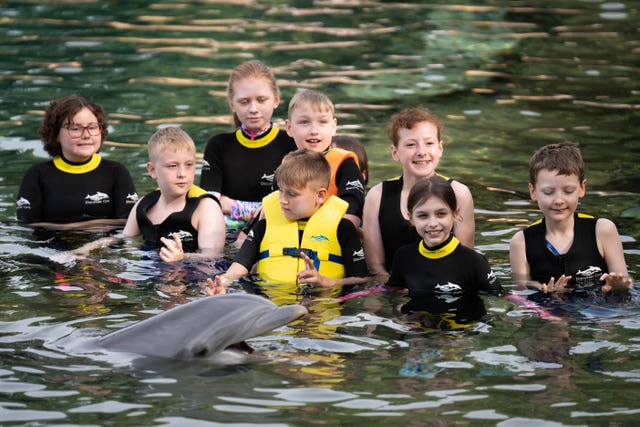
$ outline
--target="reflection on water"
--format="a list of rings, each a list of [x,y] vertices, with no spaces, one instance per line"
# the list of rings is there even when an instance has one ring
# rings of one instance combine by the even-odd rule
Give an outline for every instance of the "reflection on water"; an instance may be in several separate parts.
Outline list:
[[[368,150],[371,184],[398,174],[401,168],[390,159],[385,123],[391,114],[406,105],[425,105],[444,118],[447,130],[441,172],[470,185],[476,205],[477,248],[485,254],[503,282],[509,284],[508,239],[540,214],[526,192],[528,156],[541,145],[566,139],[580,141],[587,165],[587,194],[579,210],[613,219],[620,230],[630,271],[637,278],[640,261],[638,119],[638,7],[634,1],[480,2],[390,2],[329,0],[286,4],[274,1],[90,2],[3,2],[0,6],[0,87],[4,95],[0,100],[0,276],[4,287],[0,301],[0,423],[15,425],[217,425],[235,423],[247,425],[357,424],[365,420],[385,425],[437,423],[486,425],[632,423],[640,410],[634,393],[625,393],[638,382],[638,295],[629,304],[559,307],[555,321],[503,298],[486,297],[489,318],[467,329],[416,332],[403,323],[399,313],[404,297],[379,293],[338,300],[331,296],[305,295],[303,301],[313,314],[250,342],[261,361],[239,367],[173,363],[154,370],[139,370],[115,356],[65,351],[59,344],[105,333],[201,296],[200,281],[226,267],[226,263],[164,266],[155,255],[123,244],[101,250],[80,261],[65,256],[65,250],[91,235],[47,237],[15,224],[14,198],[23,173],[29,165],[46,157],[37,138],[37,128],[48,100],[75,92],[102,104],[110,119],[110,135],[102,154],[128,165],[141,194],[156,186],[145,172],[147,138],[160,126],[177,123],[193,136],[201,152],[210,135],[231,129],[225,95],[228,72],[239,62],[256,57],[274,68],[285,102],[276,112],[278,122],[286,117],[286,102],[299,87],[325,91],[336,104],[340,133],[358,136]]]

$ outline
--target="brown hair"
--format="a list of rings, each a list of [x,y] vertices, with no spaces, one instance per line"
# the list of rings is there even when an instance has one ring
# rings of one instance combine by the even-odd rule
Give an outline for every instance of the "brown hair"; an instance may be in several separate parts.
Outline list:
[[[434,125],[437,129],[437,136],[439,141],[441,141],[444,131],[444,127],[439,118],[428,110],[423,108],[413,107],[408,107],[395,114],[391,117],[388,132],[388,138],[392,141],[393,145],[397,147],[399,141],[398,138],[398,133],[400,129],[412,129],[417,124],[423,122],[428,122]]]
[[[153,134],[148,141],[148,149],[149,161],[153,163],[156,161],[161,151],[169,147],[175,150],[183,149],[192,151],[195,155],[196,148],[192,139],[185,131],[178,127],[171,126],[160,129]]]
[[[362,173],[365,180],[365,187],[368,183],[368,158],[366,150],[363,143],[358,139],[354,137],[346,135],[335,135],[332,139],[333,146],[347,150],[355,153],[358,159],[359,168]]]
[[[296,92],[290,101],[288,109],[288,117],[290,118],[295,109],[304,104],[310,104],[312,108],[324,111],[330,111],[333,116],[335,112],[334,104],[328,96],[320,92],[312,90],[301,90]]]
[[[101,130],[101,144],[105,141],[108,135],[107,120],[105,113],[100,105],[89,101],[82,97],[73,95],[52,100],[46,109],[44,117],[38,130],[40,136],[45,150],[52,158],[61,155],[62,151],[59,139],[60,129],[64,126],[72,123],[73,117],[80,111],[85,108],[91,111],[96,117]]]
[[[321,153],[306,149],[298,149],[287,154],[283,159],[281,165],[275,170],[275,179],[279,187],[287,186],[294,188],[302,188],[312,183],[317,183],[317,188],[328,188],[331,175],[331,169],[329,163]]]
[[[230,104],[235,94],[235,84],[240,81],[249,78],[263,78],[268,81],[274,96],[279,99],[280,97],[280,93],[276,79],[271,69],[261,62],[256,60],[250,60],[242,63],[236,66],[232,71],[228,81],[227,94],[228,103]],[[234,124],[236,128],[240,127],[241,123],[239,119],[235,113],[233,113]]]
[[[457,201],[455,193],[450,183],[445,179],[437,174],[430,177],[419,179],[413,186],[408,197],[407,204],[410,216],[415,208],[431,197],[436,197],[444,201],[454,213],[457,208]]]
[[[581,183],[584,179],[584,161],[577,143],[568,141],[565,141],[558,144],[552,144],[546,145],[538,149],[533,155],[530,160],[529,167],[529,181],[535,188],[538,173],[542,170],[557,170],[558,174],[563,175],[576,175]]]

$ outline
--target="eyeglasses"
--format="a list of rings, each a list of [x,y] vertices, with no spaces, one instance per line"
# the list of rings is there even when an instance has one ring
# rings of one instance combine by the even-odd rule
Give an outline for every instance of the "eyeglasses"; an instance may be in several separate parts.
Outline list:
[[[101,134],[101,126],[97,123],[92,123],[87,126],[84,126],[76,124],[69,124],[62,127],[66,128],[69,134],[73,138],[80,138],[85,130],[92,136],[97,136]]]

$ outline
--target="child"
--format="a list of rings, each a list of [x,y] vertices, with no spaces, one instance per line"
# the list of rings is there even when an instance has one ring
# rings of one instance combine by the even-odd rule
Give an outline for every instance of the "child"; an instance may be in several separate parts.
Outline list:
[[[368,184],[368,158],[366,150],[362,142],[357,138],[346,135],[335,135],[332,139],[332,143],[333,147],[353,152],[356,154],[359,168],[363,176],[364,179],[365,191]]]
[[[302,149],[288,154],[276,171],[275,177],[279,190],[262,199],[265,219],[259,221],[249,234],[226,273],[216,276],[215,282],[208,278],[207,294],[224,293],[225,286],[247,274],[257,262],[257,272],[264,281],[280,284],[314,284],[323,287],[364,282],[367,271],[358,232],[351,222],[343,218],[348,203],[335,196],[328,196],[327,188],[331,174],[331,169],[327,161],[320,153]]]
[[[98,153],[107,137],[108,129],[106,116],[101,106],[78,96],[68,96],[51,101],[45,112],[39,131],[45,149],[53,159],[32,166],[25,174],[17,198],[17,218],[20,223],[60,230],[87,229],[92,226],[122,226],[138,197],[130,174],[124,166],[117,162],[103,159]]]
[[[630,289],[633,280],[628,276],[621,240],[614,222],[604,218],[596,218],[576,212],[579,201],[585,194],[584,162],[577,144],[569,142],[544,146],[535,152],[530,161],[528,186],[531,199],[536,201],[544,217],[525,229],[516,233],[510,243],[510,262],[514,281],[521,286],[548,293],[572,292],[578,294],[598,287],[605,292]]]
[[[280,103],[280,93],[274,76],[271,70],[260,61],[247,61],[234,68],[229,78],[227,100],[234,117],[234,124],[237,129],[233,132],[215,135],[208,142],[205,149],[200,183],[201,187],[218,197],[221,203],[223,212],[233,220],[248,221],[259,206],[261,199],[272,191],[274,171],[279,165],[285,154],[296,149],[293,140],[271,122],[273,113]]]
[[[344,218],[351,220],[358,228],[361,223],[365,187],[364,178],[360,170],[355,153],[345,150],[331,147],[332,139],[336,131],[337,121],[334,115],[334,105],[326,95],[315,91],[304,90],[296,93],[289,103],[288,118],[285,123],[287,132],[294,140],[298,149],[308,149],[324,154],[331,167],[331,179],[328,189],[328,195],[336,195],[348,203],[348,208]]]
[[[407,288],[411,300],[401,308],[403,313],[426,312],[431,315],[441,316],[448,313],[455,316],[457,324],[479,319],[487,313],[478,292],[483,292],[497,295],[502,293],[502,288],[484,257],[470,248],[463,246],[452,233],[455,224],[459,219],[459,210],[456,195],[450,183],[438,175],[416,181],[408,197],[407,203],[411,223],[421,238],[420,243],[410,243],[399,248],[394,259],[387,287]]]
[[[142,234],[147,245],[160,248],[160,258],[166,262],[180,261],[185,258],[215,258],[223,253],[226,233],[224,218],[219,203],[215,197],[193,184],[195,176],[196,150],[194,142],[186,132],[176,127],[167,127],[157,131],[148,141],[149,160],[147,170],[150,176],[157,181],[159,189],[148,194],[136,203],[129,216],[123,231],[125,238]]]
[[[443,144],[442,140],[443,126],[437,117],[425,109],[410,107],[399,112],[391,118],[388,135],[392,142],[391,151],[392,158],[402,165],[402,175],[398,178],[384,181],[369,190],[364,206],[363,231],[365,252],[370,273],[376,277],[375,281],[381,283],[386,281],[396,250],[402,245],[419,241],[420,237],[410,223],[407,206],[408,195],[415,182],[424,177],[430,177],[437,174],[436,169],[443,152]],[[455,180],[449,180],[455,193],[460,212],[459,219],[454,225],[455,236],[465,246],[473,248],[475,227],[473,201],[471,193],[467,186]]]

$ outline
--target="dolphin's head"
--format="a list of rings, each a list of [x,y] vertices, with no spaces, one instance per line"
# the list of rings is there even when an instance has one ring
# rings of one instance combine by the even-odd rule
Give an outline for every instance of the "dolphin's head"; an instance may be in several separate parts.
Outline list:
[[[220,353],[231,351],[247,355],[251,351],[245,340],[258,336],[285,325],[307,313],[307,309],[300,305],[290,305],[279,307],[266,299],[255,295],[245,294],[229,294],[202,298],[175,308],[110,334],[100,339],[100,345],[109,350],[120,351],[181,360],[216,359]]]

